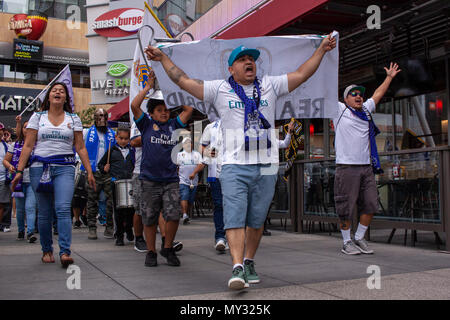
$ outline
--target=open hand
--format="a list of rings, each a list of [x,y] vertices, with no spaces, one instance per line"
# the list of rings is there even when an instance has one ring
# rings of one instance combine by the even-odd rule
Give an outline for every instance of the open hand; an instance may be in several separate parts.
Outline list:
[[[397,63],[392,63],[391,61],[390,66],[388,70],[385,66],[384,68],[388,77],[394,78],[401,70],[398,65]]]
[[[95,179],[91,171],[89,174],[88,172],[88,183],[91,188],[95,191],[96,191],[96,184]]]
[[[14,192],[15,189],[20,180],[21,178],[22,180],[22,175],[21,173],[17,173],[13,180],[12,181],[10,185],[11,185],[11,192]]]

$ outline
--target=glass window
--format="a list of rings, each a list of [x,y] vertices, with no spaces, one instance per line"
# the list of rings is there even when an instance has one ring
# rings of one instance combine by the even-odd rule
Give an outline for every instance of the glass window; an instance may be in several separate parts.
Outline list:
[[[178,35],[180,33],[215,5],[221,1],[219,0],[165,0],[158,8],[158,17],[170,33],[174,36]]]
[[[18,14],[19,13],[27,13],[28,11],[28,0],[2,0],[4,1],[0,1],[0,7],[2,12],[14,13]]]

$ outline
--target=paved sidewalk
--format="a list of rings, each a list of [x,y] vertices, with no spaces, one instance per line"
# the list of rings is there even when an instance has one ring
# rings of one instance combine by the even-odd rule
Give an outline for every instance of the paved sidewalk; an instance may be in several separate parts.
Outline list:
[[[58,262],[51,265],[41,263],[40,243],[30,244],[23,241],[16,241],[17,234],[14,225],[11,233],[0,233],[0,300],[11,299],[108,299],[193,299],[197,300],[220,299],[406,299],[450,299],[450,255],[431,249],[415,248],[383,243],[371,243],[375,255],[344,256],[341,252],[341,240],[335,236],[287,233],[282,231],[272,231],[272,236],[263,238],[256,259],[256,269],[262,281],[241,292],[233,292],[227,289],[227,282],[231,274],[231,262],[229,254],[218,255],[213,248],[213,219],[193,219],[190,225],[180,227],[177,239],[183,242],[184,248],[179,255],[182,266],[177,268],[168,266],[164,258],[158,255],[159,266],[155,268],[144,267],[145,254],[134,251],[132,243],[126,243],[125,247],[114,247],[114,241],[102,238],[103,227],[99,227],[99,241],[87,240],[87,228],[74,230],[72,247],[75,263],[81,269],[81,290],[68,290],[66,283],[69,276]],[[381,289],[369,290],[367,286],[368,277],[367,268],[372,265],[379,265],[381,273]],[[55,253],[59,252],[55,235]],[[160,241],[158,234],[157,246]]]

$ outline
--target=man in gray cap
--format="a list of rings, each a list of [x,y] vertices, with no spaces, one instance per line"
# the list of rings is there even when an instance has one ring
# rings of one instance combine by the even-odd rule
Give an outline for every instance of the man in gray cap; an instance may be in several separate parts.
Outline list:
[[[228,280],[228,288],[236,290],[243,289],[254,283],[259,283],[260,279],[255,270],[254,258],[264,229],[264,224],[274,193],[278,170],[271,170],[273,164],[278,165],[278,147],[276,142],[275,115],[277,100],[295,89],[310,78],[319,66],[325,54],[336,46],[336,39],[330,35],[325,38],[311,57],[294,71],[280,76],[271,76],[265,75],[259,80],[256,76],[256,61],[259,57],[259,50],[239,46],[232,51],[228,60],[230,76],[227,80],[203,81],[190,78],[179,68],[159,48],[151,47],[146,48],[147,56],[154,61],[160,61],[167,74],[175,84],[200,100],[213,104],[219,115],[222,124],[221,131],[223,142],[221,153],[222,169],[220,177],[223,197],[224,223],[233,263],[232,277]]]
[[[367,254],[373,253],[364,239],[365,232],[370,224],[374,213],[378,212],[378,194],[374,174],[382,173],[377,151],[375,136],[379,133],[371,114],[388,89],[393,78],[401,71],[396,63],[391,63],[389,69],[385,68],[387,76],[383,83],[377,88],[372,97],[364,102],[364,96],[365,88],[354,84],[347,87],[344,92],[343,96],[345,103],[339,102],[339,110],[337,118],[333,119],[335,131],[336,169],[334,187],[334,192],[336,212],[340,219],[340,227],[344,243],[342,253],[350,255],[354,255],[362,253]],[[352,215],[357,204],[360,220],[353,242],[350,233]]]

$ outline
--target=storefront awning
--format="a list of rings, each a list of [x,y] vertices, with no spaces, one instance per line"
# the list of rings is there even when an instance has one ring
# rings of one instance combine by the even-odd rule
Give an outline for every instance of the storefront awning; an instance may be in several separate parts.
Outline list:
[[[120,119],[123,115],[129,112],[129,97],[127,97],[117,103],[112,107],[108,110],[108,120],[111,121],[116,121]]]

